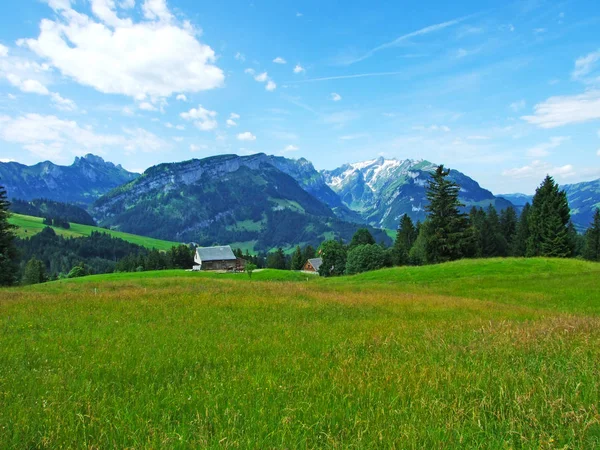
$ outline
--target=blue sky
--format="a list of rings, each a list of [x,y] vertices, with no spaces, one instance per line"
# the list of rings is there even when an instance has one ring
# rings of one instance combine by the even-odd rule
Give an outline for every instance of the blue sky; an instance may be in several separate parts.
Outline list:
[[[48,159],[61,164],[70,164],[75,156],[92,152],[132,170],[141,171],[154,164],[226,153],[247,154],[261,152],[311,160],[319,170],[377,157],[425,159],[461,170],[495,193],[532,192],[547,172],[563,184],[600,178],[600,4],[596,0],[566,1],[520,0],[512,2],[484,1],[306,1],[302,2],[257,0],[206,2],[187,0],[24,0],[2,4],[0,18],[0,160],[14,160],[28,164]]]

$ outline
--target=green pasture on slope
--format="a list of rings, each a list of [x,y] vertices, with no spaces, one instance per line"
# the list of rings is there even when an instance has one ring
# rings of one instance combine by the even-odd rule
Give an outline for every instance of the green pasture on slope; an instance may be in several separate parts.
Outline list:
[[[103,275],[0,290],[0,448],[516,448],[596,448],[600,446],[600,265],[572,260],[532,259],[470,260],[418,268],[396,268],[336,279],[324,279],[299,273],[268,270],[255,273],[251,279],[246,274],[218,274],[171,271]]]

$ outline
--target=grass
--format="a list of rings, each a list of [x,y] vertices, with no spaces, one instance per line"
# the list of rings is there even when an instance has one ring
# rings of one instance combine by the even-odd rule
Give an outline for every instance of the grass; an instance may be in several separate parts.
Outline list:
[[[149,249],[155,248],[158,250],[168,251],[173,246],[179,245],[179,243],[167,241],[136,235],[102,228],[93,226],[71,223],[68,230],[58,227],[50,227],[59,235],[67,237],[85,237],[90,235],[95,231],[109,234],[114,237],[145,247]],[[26,238],[31,237],[40,232],[48,226],[43,223],[43,218],[17,214],[12,214],[8,222],[18,227],[15,234],[21,238]]]
[[[596,448],[600,446],[600,265],[578,261],[508,259],[469,261],[419,268],[400,268],[329,280],[297,273],[268,270],[255,273],[251,280],[244,274],[225,275],[171,271],[149,273],[104,275],[0,291],[0,448],[457,448]]]

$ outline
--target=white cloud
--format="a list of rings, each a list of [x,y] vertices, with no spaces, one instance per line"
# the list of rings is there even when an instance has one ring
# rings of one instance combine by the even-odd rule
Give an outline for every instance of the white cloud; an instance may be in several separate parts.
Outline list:
[[[190,121],[194,121],[194,123],[200,130],[205,131],[209,131],[213,130],[217,128],[218,124],[216,120],[217,112],[208,110],[199,105],[198,108],[194,108],[187,112],[181,113],[180,116],[184,119]]]
[[[188,100],[186,96],[187,95],[182,94],[178,94],[180,95],[177,95],[176,100],[180,101],[187,102]]]
[[[509,105],[512,110],[516,112],[517,112],[524,109],[526,107],[526,103],[523,99],[515,102],[514,102]]]
[[[235,120],[240,119],[240,115],[236,113],[232,113],[234,112],[230,113],[230,114],[229,118]]]
[[[241,141],[254,141],[256,140],[256,136],[255,136],[250,132],[244,132],[237,135],[237,139]]]
[[[331,93],[329,98],[335,102],[339,101],[343,98],[337,93]]]
[[[297,12],[296,15],[296,17],[302,17],[303,15],[303,13],[299,12]]]
[[[562,136],[556,137],[551,137],[549,141],[545,143],[538,145],[527,150],[527,156],[534,158],[539,158],[547,156],[550,154],[550,150],[557,148],[561,145],[566,141],[570,140],[570,137]]]
[[[425,126],[422,125],[418,126],[413,126],[412,129],[416,131],[427,131],[436,132],[440,131],[445,132],[450,132],[451,130],[448,126],[444,125],[437,125],[433,124],[435,125]]]
[[[120,150],[124,148],[128,151],[135,151],[139,149],[145,151],[160,151],[170,148],[167,143],[153,134],[142,129],[124,130],[126,135],[96,134],[91,127],[81,127],[77,122],[64,120],[52,115],[27,114],[19,117],[0,116],[0,139],[15,144],[19,144],[24,148],[39,157],[67,161],[74,155],[82,155],[89,152],[102,153],[107,147],[114,147]]]
[[[535,179],[542,179],[544,176],[549,175],[561,178],[568,178],[575,175],[574,167],[570,164],[559,167],[555,167],[546,161],[535,160],[531,164],[522,167],[505,170],[502,175],[518,179],[530,178]]]
[[[298,64],[294,67],[293,72],[296,74],[302,73],[307,71],[300,65]]]
[[[594,81],[600,81],[600,77],[591,80],[587,77],[594,72],[596,65],[600,60],[600,49],[587,55],[579,58],[575,62],[575,67],[572,73],[572,79],[585,82]]]
[[[533,30],[534,34],[541,34],[546,32],[547,31],[546,28],[536,28]]]
[[[60,94],[56,93],[50,93],[51,99],[57,109],[64,111],[73,111],[77,109],[75,102],[69,99],[63,98]]]
[[[287,145],[282,151],[282,153],[286,153],[298,151],[299,149],[300,148],[294,145]]]
[[[599,157],[600,155],[600,149],[598,149],[597,154]]]
[[[166,0],[144,0],[142,7],[143,12],[146,19],[153,20],[157,20],[165,22],[170,22],[173,18],[166,4]]]
[[[134,7],[135,5],[135,0],[121,0],[119,4],[121,8],[126,9],[130,9]]]
[[[244,73],[251,75],[254,75],[255,74],[255,70],[251,68],[248,68],[244,70]]]
[[[64,75],[83,85],[90,86],[103,93],[120,94],[132,97],[139,101],[149,99],[154,103],[175,93],[194,92],[220,87],[224,80],[223,71],[215,65],[215,54],[211,47],[198,41],[196,30],[188,23],[178,24],[169,11],[164,0],[145,0],[141,7],[146,21],[135,23],[130,18],[122,19],[117,17],[114,0],[92,0],[92,11],[98,20],[72,9],[69,1],[50,0],[50,4],[57,12],[57,19],[42,19],[40,26],[40,33],[37,39],[18,40],[18,44],[28,48],[47,61]]]
[[[22,91],[26,93],[34,93],[42,95],[49,95],[50,93],[48,89],[42,84],[38,80],[34,80],[28,79],[29,80],[18,81],[13,77],[8,76],[10,82],[14,81],[14,85],[18,87]]]
[[[569,124],[587,122],[587,121],[600,119],[600,90],[589,90],[582,94],[571,96],[558,96],[552,97],[534,107],[534,115],[520,117],[529,123],[536,125],[542,128],[553,128]]]
[[[489,140],[490,138],[491,137],[480,135],[471,135],[466,137],[467,140]]]
[[[268,73],[266,72],[264,72],[260,74],[255,76],[255,80],[258,82],[265,82],[269,79],[268,77]]]
[[[245,62],[246,58],[245,57],[242,53],[238,52],[237,52],[234,57],[237,60],[241,62]]]
[[[8,94],[7,97],[11,100],[16,100],[17,98],[16,96],[12,94]]]
[[[15,162],[15,160],[10,158],[0,158],[0,162],[4,163]]]
[[[146,111],[157,111],[157,109],[152,103],[148,102],[143,102],[139,104],[139,109]]]
[[[131,116],[135,115],[134,111],[129,107],[125,106],[127,107],[123,107],[121,111],[123,115],[130,116]]]
[[[173,137],[173,139],[174,141],[179,143],[183,142],[184,138],[182,137],[176,136],[178,137]]]
[[[0,45],[0,57],[6,57],[8,55],[9,49],[5,46],[1,44]]]
[[[273,61],[273,63],[280,64],[286,64],[287,62],[284,58],[280,57],[276,57]]]
[[[228,127],[238,126],[237,125],[237,124],[234,120],[230,119],[227,119],[226,123]]]
[[[273,91],[275,90],[277,86],[275,82],[271,80],[269,80],[266,85],[265,88],[267,91]]]

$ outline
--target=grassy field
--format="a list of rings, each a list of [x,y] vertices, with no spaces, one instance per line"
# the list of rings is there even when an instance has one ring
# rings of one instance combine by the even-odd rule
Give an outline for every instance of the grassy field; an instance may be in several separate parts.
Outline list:
[[[97,231],[107,233],[114,237],[151,249],[154,248],[165,251],[171,249],[172,246],[179,245],[179,243],[166,241],[137,235],[91,226],[71,223],[68,230],[58,227],[52,227],[57,234],[67,237],[82,237],[89,236],[92,232]],[[47,225],[43,225],[43,218],[17,214],[12,214],[8,221],[18,227],[15,234],[19,237],[24,238],[30,237],[42,231]]]
[[[269,270],[257,272],[250,281],[245,274],[220,275],[174,271],[105,275],[0,291],[0,448],[555,448],[599,448],[600,439],[600,265],[576,261],[506,259],[467,261],[427,267],[390,269],[339,279],[321,279],[296,273]]]

